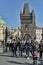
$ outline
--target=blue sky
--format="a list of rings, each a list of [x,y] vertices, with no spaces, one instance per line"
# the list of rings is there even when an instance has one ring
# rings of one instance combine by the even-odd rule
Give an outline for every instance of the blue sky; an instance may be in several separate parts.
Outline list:
[[[36,18],[36,22],[37,26],[43,27],[43,0],[0,0],[0,16],[2,16],[5,21],[8,28],[12,28],[11,27],[15,28],[20,27],[20,11],[22,11],[24,6],[24,3],[27,3],[25,2],[29,3],[30,10],[31,12],[34,7]]]

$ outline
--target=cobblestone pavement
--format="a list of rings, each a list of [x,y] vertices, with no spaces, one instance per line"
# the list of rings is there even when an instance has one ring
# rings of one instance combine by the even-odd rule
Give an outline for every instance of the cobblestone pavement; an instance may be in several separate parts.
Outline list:
[[[12,57],[12,53],[11,52],[8,52],[4,53],[0,53],[0,65],[33,65],[32,61],[33,63],[32,56],[30,56],[30,59],[27,59],[24,53],[23,56],[24,57],[19,57],[19,55],[16,57]],[[43,65],[43,60],[39,60],[38,58],[38,61],[39,65]]]

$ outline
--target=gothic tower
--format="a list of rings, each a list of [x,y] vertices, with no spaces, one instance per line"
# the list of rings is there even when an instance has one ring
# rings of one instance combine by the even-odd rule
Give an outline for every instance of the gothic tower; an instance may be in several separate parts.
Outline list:
[[[30,12],[30,11],[28,3],[25,3],[24,6],[23,12],[21,13],[20,14],[21,26],[21,31],[22,39],[27,33],[30,37],[31,36],[32,39],[34,39],[35,35],[35,14],[33,9],[31,13]]]

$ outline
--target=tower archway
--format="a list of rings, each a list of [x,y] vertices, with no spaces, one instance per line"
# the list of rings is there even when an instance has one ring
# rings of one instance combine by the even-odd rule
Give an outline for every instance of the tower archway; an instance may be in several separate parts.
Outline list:
[[[32,39],[30,34],[25,34],[23,37],[24,40],[27,40]]]

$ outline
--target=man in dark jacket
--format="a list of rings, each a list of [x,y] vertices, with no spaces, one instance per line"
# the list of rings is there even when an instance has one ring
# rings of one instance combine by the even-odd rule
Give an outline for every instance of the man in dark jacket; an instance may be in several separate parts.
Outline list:
[[[29,55],[29,42],[26,41],[25,44],[26,51],[26,55],[30,56]]]
[[[13,55],[17,56],[16,52],[17,50],[17,44],[15,39],[14,38],[12,44],[12,48],[13,56],[15,56]]]
[[[25,48],[25,44],[23,39],[21,42],[20,40],[20,55],[21,57]]]

